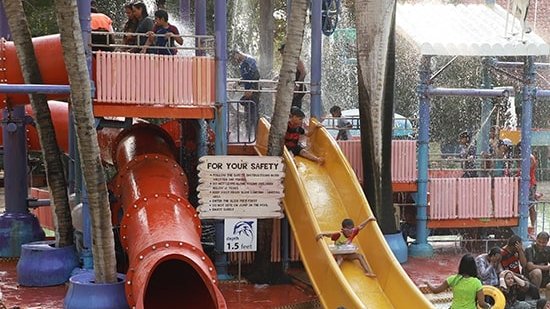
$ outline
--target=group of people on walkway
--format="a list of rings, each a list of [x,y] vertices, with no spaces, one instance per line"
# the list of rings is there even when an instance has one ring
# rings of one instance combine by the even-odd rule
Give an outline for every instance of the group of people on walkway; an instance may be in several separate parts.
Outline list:
[[[167,55],[173,55],[177,54],[176,43],[182,46],[183,40],[177,27],[169,23],[168,13],[162,9],[155,11],[154,15],[154,19],[149,16],[145,3],[139,2],[125,4],[124,9],[127,20],[123,27],[122,32],[127,33],[123,36],[121,44],[128,47],[123,47],[119,50],[135,53],[143,53]],[[114,51],[110,45],[116,43],[112,36],[113,31],[112,20],[105,14],[101,13],[92,5],[91,22],[92,36],[92,50]],[[96,32],[106,32],[105,34]]]
[[[476,308],[476,304],[483,308],[489,308],[491,301],[483,294],[482,285],[494,286],[499,289],[505,297],[505,309],[511,309],[550,308],[550,293],[550,248],[548,244],[550,237],[548,233],[543,231],[538,234],[534,243],[524,249],[521,238],[516,235],[511,236],[504,247],[493,247],[488,252],[475,257],[470,254],[464,255],[460,262],[458,273],[449,277],[439,285],[433,285],[429,282],[426,283],[429,289],[435,293],[442,292],[449,288],[453,291],[453,302],[451,308]],[[545,298],[541,299],[539,289],[544,289]]]

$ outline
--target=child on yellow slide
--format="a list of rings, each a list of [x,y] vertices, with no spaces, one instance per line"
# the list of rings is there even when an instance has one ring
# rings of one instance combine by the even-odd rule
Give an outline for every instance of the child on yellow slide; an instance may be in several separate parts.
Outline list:
[[[373,217],[370,217],[364,221],[356,227],[355,227],[352,219],[347,218],[342,221],[342,227],[341,231],[333,232],[326,232],[320,233],[316,236],[316,240],[319,240],[324,237],[328,237],[334,241],[334,245],[330,248],[335,258],[338,265],[340,266],[343,260],[358,260],[363,268],[367,276],[372,277],[377,276],[371,272],[367,262],[363,255],[356,252],[357,248],[352,242],[355,237],[369,222],[377,220]]]

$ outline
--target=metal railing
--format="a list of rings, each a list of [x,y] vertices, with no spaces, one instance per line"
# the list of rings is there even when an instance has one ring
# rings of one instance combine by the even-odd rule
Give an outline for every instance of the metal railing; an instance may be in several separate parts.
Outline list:
[[[228,132],[228,144],[250,144],[256,142],[256,129],[259,117],[256,102],[249,100],[242,100],[237,101],[228,101],[227,118],[229,123],[229,127],[234,129]]]
[[[155,50],[162,49],[190,51],[204,51],[206,55],[214,55],[215,46],[214,43],[215,38],[211,35],[191,35],[187,34],[171,35],[172,38],[181,38],[185,41],[183,45],[172,45],[171,39],[162,34],[153,34],[152,38],[167,38],[167,44],[164,46],[147,45],[141,44],[140,40],[146,42],[149,37],[146,33],[109,32],[103,31],[91,31],[92,39],[96,39],[96,42],[91,41],[90,45],[94,51],[99,50],[108,51],[141,53],[144,48],[147,50]],[[124,44],[124,38],[131,38],[135,39],[135,44]],[[186,45],[186,39],[192,39],[192,44]],[[199,46],[194,46],[196,41]]]

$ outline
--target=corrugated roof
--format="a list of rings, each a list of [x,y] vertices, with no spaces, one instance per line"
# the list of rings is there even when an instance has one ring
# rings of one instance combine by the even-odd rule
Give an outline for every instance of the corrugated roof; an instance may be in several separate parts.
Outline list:
[[[432,3],[422,3],[420,4],[397,4],[396,26],[399,32],[415,45],[423,55],[492,56],[550,55],[550,47],[543,39],[534,33],[525,34],[523,38],[524,42],[520,41],[521,34],[505,38],[506,12],[500,5],[471,4],[467,5],[438,4]],[[519,32],[519,19],[514,22],[515,33]],[[508,29],[512,26],[512,15],[509,15]]]

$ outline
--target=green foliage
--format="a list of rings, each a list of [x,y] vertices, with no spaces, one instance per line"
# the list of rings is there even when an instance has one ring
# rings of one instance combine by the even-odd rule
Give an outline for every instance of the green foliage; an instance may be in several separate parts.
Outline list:
[[[58,33],[57,21],[54,13],[55,11],[54,0],[28,0],[23,2],[24,8],[32,35],[33,37],[46,35]]]

